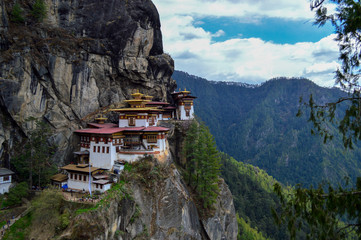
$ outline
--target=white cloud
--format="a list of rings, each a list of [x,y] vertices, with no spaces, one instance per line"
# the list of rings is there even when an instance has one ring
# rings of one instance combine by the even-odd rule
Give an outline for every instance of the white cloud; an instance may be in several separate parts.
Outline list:
[[[307,77],[322,86],[333,86],[333,73],[337,67],[338,48],[333,35],[328,36],[315,43],[307,42],[301,42],[294,44],[277,44],[257,38],[242,38],[242,36],[222,42],[213,42],[211,37],[218,37],[224,35],[224,31],[220,29],[215,33],[211,33],[204,30],[201,24],[194,21],[196,16],[237,16],[243,21],[248,17],[253,22],[259,15],[297,19],[313,19],[313,14],[309,8],[309,0],[282,0],[278,1],[270,0],[213,0],[209,1],[203,0],[153,0],[160,13],[162,26],[164,49],[175,59],[175,68],[210,80],[227,81],[239,81],[251,83],[259,83],[274,77],[284,76],[289,77]]]
[[[221,29],[219,30],[214,34],[210,35],[213,37],[220,37],[225,35],[225,32]]]

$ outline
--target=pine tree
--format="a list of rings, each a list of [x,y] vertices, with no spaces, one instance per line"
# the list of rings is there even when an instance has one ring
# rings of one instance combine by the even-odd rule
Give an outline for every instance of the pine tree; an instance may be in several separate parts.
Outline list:
[[[208,208],[212,206],[216,201],[217,196],[219,191],[218,184],[218,180],[220,165],[220,160],[219,153],[216,148],[214,138],[209,131],[209,129],[202,124],[200,127],[200,133],[198,145],[198,150],[196,160],[198,167],[198,190],[199,196],[203,203],[203,208]]]
[[[209,130],[204,124],[199,124],[195,121],[193,121],[187,133],[187,136],[185,140],[184,151],[183,151],[187,159],[185,178],[188,185],[192,187],[197,194],[199,199],[202,203],[204,208],[210,208],[216,200],[219,191],[218,184],[218,180],[220,165],[220,160],[219,153],[216,148],[214,139]]]
[[[195,170],[195,160],[194,162],[195,154],[195,144],[197,143],[198,139],[198,123],[194,120],[193,120],[187,132],[187,135],[185,139],[185,145],[184,143],[183,153],[186,159],[186,163],[185,168],[186,168],[185,177],[186,180],[188,185],[191,185],[192,181],[193,174]]]
[[[29,137],[24,147],[23,151],[21,155],[14,159],[13,164],[20,177],[25,178],[27,175],[29,187],[32,187],[34,182],[37,182],[37,185],[40,186],[48,181],[50,176],[56,171],[56,169],[51,161],[51,157],[52,157],[55,151],[56,147],[54,144],[49,143],[48,139],[50,138],[52,132],[49,126],[43,122],[34,118],[29,118],[27,121],[35,123],[36,127],[29,133]]]
[[[18,23],[23,23],[25,20],[23,16],[23,12],[22,8],[21,8],[19,3],[15,3],[12,9],[11,14],[11,21]]]
[[[31,12],[33,17],[34,17],[39,21],[37,22],[42,22],[46,16],[46,11],[47,13],[46,6],[44,0],[36,0],[32,7],[32,11]]]

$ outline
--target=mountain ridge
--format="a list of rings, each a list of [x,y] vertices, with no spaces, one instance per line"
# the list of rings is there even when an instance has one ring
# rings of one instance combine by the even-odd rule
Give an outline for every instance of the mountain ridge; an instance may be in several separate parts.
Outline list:
[[[335,100],[347,94],[336,88],[323,88],[306,79],[291,79],[281,78],[269,80],[258,87],[250,88],[220,84],[215,85],[204,79],[194,78],[176,70],[172,76],[177,82],[179,87],[186,88],[198,97],[195,104],[195,112],[209,127],[216,140],[219,149],[238,160],[257,166],[265,170],[269,174],[285,184],[294,184],[301,183],[307,186],[312,185],[316,186],[323,181],[328,181],[334,184],[343,181],[344,177],[355,179],[361,172],[360,148],[356,146],[354,152],[343,149],[342,139],[335,127],[330,125],[330,129],[335,135],[335,140],[324,145],[322,137],[310,135],[312,125],[308,121],[307,114],[309,110],[305,109],[305,114],[301,117],[295,117],[300,105],[299,100],[301,96],[307,101],[312,92],[316,101],[321,104]],[[337,115],[343,114],[340,110]]]

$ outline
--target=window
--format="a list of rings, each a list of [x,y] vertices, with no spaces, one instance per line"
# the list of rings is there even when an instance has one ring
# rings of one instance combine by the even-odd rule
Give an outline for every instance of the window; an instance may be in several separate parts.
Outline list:
[[[109,147],[107,147],[107,149],[106,153],[109,153]]]
[[[150,143],[157,143],[157,135],[147,135],[147,142]]]
[[[100,146],[98,146],[98,151],[100,154]]]
[[[77,174],[74,174],[74,180],[77,180]]]
[[[100,185],[100,189],[103,189],[103,185]]]
[[[149,125],[153,126],[155,123],[155,117],[153,116],[149,118]]]
[[[93,152],[96,152],[96,146],[93,147]]]
[[[87,181],[87,176],[85,175],[83,175],[83,181]]]
[[[95,139],[96,144],[97,143],[99,143],[99,138],[97,136]]]
[[[3,179],[3,181],[9,181],[10,177],[8,176],[4,176]]]
[[[102,153],[106,152],[105,151],[105,147],[103,145],[102,149]]]
[[[130,117],[129,116],[128,121],[129,126],[135,126],[135,117]]]
[[[190,112],[187,108],[186,110],[186,116],[189,117],[190,116]]]
[[[71,172],[70,177],[70,179],[73,179],[73,174]]]
[[[98,188],[98,184],[96,184],[96,188]]]

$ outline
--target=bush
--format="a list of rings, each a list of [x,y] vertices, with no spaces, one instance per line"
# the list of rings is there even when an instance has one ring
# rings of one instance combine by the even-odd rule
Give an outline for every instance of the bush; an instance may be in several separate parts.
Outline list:
[[[32,11],[31,12],[32,16],[36,18],[39,22],[42,22],[46,15],[46,6],[44,0],[36,0],[32,7]]]
[[[1,207],[10,207],[15,206],[21,204],[23,198],[27,197],[29,193],[28,186],[26,182],[22,182],[14,187],[15,188],[11,188],[6,199],[3,203],[3,206]]]
[[[21,7],[20,8],[20,4],[16,3],[15,3],[12,9],[11,14],[11,21],[14,22],[19,23],[23,23],[25,20],[23,16],[21,15],[23,15],[23,11]]]

